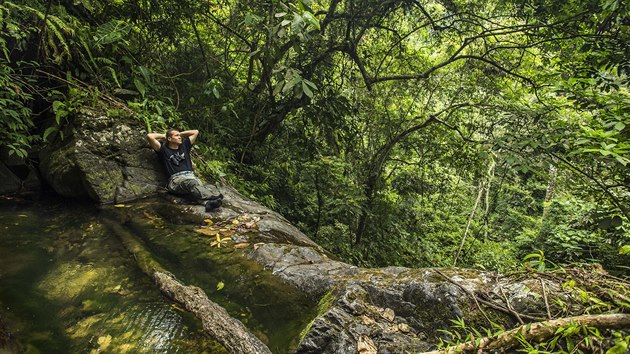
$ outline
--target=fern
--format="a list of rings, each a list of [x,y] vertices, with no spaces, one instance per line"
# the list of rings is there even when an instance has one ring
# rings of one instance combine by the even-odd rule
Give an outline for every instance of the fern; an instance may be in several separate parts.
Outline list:
[[[55,36],[61,45],[64,50],[60,52],[52,39],[49,39],[49,43],[55,49],[56,57],[54,61],[58,63],[63,59],[64,55],[70,60],[72,56],[71,53],[70,48],[61,30],[63,30],[67,33],[71,35],[75,32],[71,30],[67,32],[67,27],[59,27],[54,24],[59,25],[60,22],[63,23],[60,19],[52,15],[48,16],[47,24],[49,29]]]
[[[42,42],[47,44],[48,47],[42,48],[47,55],[52,51],[55,55],[54,61],[58,63],[65,57],[69,59],[72,57],[70,47],[66,38],[66,36],[73,37],[76,31],[67,22],[56,16],[49,13],[47,14],[39,10],[29,6],[7,2],[4,4],[20,12],[25,12],[33,15],[43,21],[45,21],[47,31],[43,35],[46,37]],[[45,34],[49,31],[54,35],[52,37]],[[3,8],[8,12],[8,7]],[[54,41],[55,37],[59,44]],[[59,50],[59,46],[63,49],[64,50]]]

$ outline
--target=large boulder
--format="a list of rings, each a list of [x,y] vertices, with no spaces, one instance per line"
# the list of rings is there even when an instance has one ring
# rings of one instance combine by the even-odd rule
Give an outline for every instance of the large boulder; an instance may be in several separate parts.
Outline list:
[[[78,198],[86,197],[100,203],[122,202],[153,194],[161,189],[165,182],[165,175],[162,167],[144,138],[146,131],[141,123],[130,117],[124,119],[109,116],[102,112],[86,108],[79,110],[73,118],[73,122],[64,132],[64,139],[60,139],[43,150],[40,154],[40,171],[46,182],[61,196]]]

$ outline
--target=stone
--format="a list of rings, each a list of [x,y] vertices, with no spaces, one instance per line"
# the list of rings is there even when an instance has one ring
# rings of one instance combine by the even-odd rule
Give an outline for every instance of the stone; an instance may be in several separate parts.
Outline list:
[[[47,183],[61,196],[76,198],[88,198],[100,203],[120,203],[150,195],[162,190],[166,182],[165,175],[153,151],[145,140],[146,131],[140,122],[131,118],[109,117],[103,112],[83,107],[75,115],[72,123],[64,133],[65,139],[56,141],[40,153],[40,170]]]

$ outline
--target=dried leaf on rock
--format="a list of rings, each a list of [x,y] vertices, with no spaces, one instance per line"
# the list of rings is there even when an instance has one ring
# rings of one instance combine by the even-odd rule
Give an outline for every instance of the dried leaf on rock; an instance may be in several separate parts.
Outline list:
[[[382,317],[388,321],[392,323],[395,318],[395,314],[393,310],[388,308],[385,308],[383,312],[381,314]]]
[[[219,231],[211,229],[203,228],[193,230],[196,232],[203,235],[212,237],[217,236],[219,235]]]
[[[226,231],[222,231],[219,233],[223,236],[227,236],[226,237],[232,236],[235,232],[234,230],[224,230]]]
[[[221,238],[219,234],[217,234],[216,237],[215,242],[214,240],[211,244],[211,246],[216,246],[217,248],[221,248],[221,246],[225,246],[225,244],[226,242],[232,240],[230,239],[232,238],[228,237]]]
[[[358,348],[357,346],[358,353],[367,354],[376,354],[377,352],[377,348],[374,342],[369,337],[365,336],[361,336],[358,341]]]

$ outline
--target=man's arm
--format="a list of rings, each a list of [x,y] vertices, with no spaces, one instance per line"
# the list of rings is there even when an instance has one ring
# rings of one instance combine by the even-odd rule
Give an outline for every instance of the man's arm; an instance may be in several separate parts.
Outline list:
[[[152,149],[156,151],[156,152],[160,150],[161,145],[159,141],[157,140],[165,140],[166,138],[165,134],[161,133],[148,133],[146,137]]]
[[[196,139],[199,134],[199,130],[195,130],[197,129],[193,130],[188,130],[180,132],[181,136],[184,137],[188,137],[191,143],[193,145]]]

